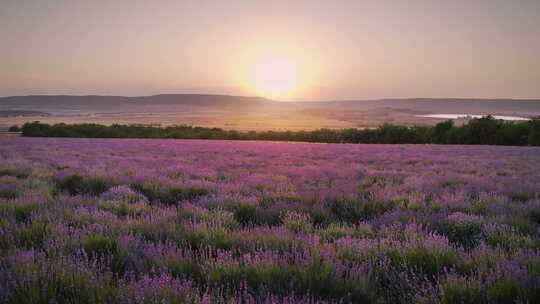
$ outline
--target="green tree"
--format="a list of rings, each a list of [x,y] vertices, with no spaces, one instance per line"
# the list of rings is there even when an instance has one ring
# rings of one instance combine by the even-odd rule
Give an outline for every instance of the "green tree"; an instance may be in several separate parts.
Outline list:
[[[540,116],[535,118],[528,122],[528,136],[527,141],[529,145],[536,146],[540,146]]]

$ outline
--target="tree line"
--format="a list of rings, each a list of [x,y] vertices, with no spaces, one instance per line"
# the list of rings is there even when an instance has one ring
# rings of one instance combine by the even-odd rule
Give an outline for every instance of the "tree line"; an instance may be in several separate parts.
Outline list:
[[[388,124],[383,125],[373,129],[320,129],[309,131],[252,131],[244,132],[233,130],[226,130],[219,128],[210,128],[182,125],[164,127],[147,125],[123,125],[115,124],[108,126],[88,123],[80,124],[45,124],[38,121],[24,124],[21,129],[24,137],[71,137],[94,138],[151,138],[250,140],[290,141],[305,142],[338,143],[400,144],[456,144],[540,146],[540,117],[524,122],[510,122],[498,120],[491,116],[486,116],[481,118],[476,118],[458,127],[450,120],[439,123],[434,126],[415,126],[411,127]]]

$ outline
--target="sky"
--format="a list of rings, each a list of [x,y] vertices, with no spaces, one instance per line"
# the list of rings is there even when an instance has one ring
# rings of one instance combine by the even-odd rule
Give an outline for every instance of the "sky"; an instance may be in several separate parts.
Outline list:
[[[540,98],[540,0],[534,0],[387,0],[269,1],[245,0],[148,1],[10,0],[0,0],[0,96],[39,94],[116,95],[134,96],[167,93],[203,93],[263,96],[281,100],[320,100],[428,97],[512,98]]]

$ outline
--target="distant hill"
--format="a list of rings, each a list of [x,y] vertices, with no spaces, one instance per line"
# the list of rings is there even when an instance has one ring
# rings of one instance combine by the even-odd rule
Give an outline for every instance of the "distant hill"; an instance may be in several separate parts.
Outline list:
[[[175,110],[181,110],[187,107],[206,107],[218,109],[225,108],[237,108],[258,106],[273,102],[267,99],[259,97],[251,97],[220,95],[188,94],[162,94],[158,95],[135,97],[90,95],[84,96],[60,95],[37,95],[4,97],[0,98],[0,110],[24,110],[41,111],[55,113],[92,112],[99,112],[103,113],[112,112],[124,112],[151,111],[157,112]]]
[[[0,110],[0,117],[16,117],[35,116],[48,116],[51,114],[47,113],[38,111],[24,110]]]
[[[430,98],[416,98],[412,99],[390,99],[368,100],[351,100],[320,102],[311,102],[310,107],[329,108],[344,110],[369,110],[381,108],[402,109],[406,109],[414,111],[434,113],[456,113],[479,114],[517,114],[529,116],[532,115],[540,115],[540,99],[484,99]]]
[[[217,110],[231,110],[257,108],[287,110],[318,108],[328,108],[334,110],[351,110],[362,111],[383,108],[409,110],[430,113],[460,113],[481,114],[488,113],[534,115],[540,115],[540,100],[494,99],[463,99],[441,98],[391,99],[369,100],[352,100],[317,102],[278,102],[259,97],[251,97],[224,95],[192,94],[163,94],[159,95],[134,97],[89,95],[85,96],[57,95],[39,95],[4,97],[0,97],[0,111],[14,110],[37,111],[53,113],[94,112],[108,113],[115,112],[139,112],[188,111],[193,107]]]

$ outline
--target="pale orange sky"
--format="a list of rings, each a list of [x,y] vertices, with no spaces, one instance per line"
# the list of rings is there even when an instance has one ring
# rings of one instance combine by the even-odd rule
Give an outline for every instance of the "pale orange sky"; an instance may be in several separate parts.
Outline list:
[[[36,94],[57,94],[146,95],[164,93],[217,93],[247,95],[261,95],[262,82],[276,78],[249,76],[260,66],[272,69],[277,57],[286,57],[282,70],[294,65],[290,82],[296,84],[296,89],[278,99],[301,100],[401,97],[423,97],[540,98],[540,0],[489,0],[331,1],[50,1],[2,0],[0,4],[0,96]]]

